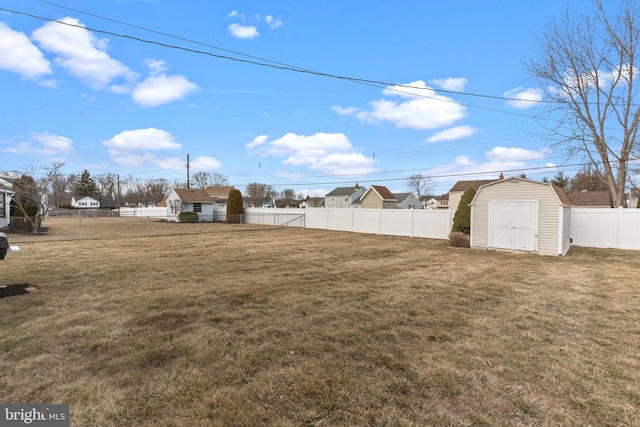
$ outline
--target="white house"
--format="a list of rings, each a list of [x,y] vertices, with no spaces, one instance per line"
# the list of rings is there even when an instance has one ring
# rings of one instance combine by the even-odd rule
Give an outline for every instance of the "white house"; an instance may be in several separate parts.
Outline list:
[[[12,184],[5,180],[0,178],[0,227],[5,227],[9,225],[10,219],[10,207],[11,197],[13,194],[12,188]]]
[[[206,190],[197,189],[174,188],[166,198],[167,213],[167,217],[177,221],[181,212],[193,212],[198,213],[200,220],[206,220],[210,221],[214,220],[214,207],[215,201]]]
[[[71,206],[76,208],[85,209],[96,209],[100,208],[100,201],[97,200],[91,197],[87,196],[77,200],[73,197],[71,201]]]

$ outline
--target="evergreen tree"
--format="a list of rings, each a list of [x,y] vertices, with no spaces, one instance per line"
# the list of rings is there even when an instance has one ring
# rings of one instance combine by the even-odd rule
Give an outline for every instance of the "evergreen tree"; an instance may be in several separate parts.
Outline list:
[[[227,223],[240,223],[244,213],[244,209],[242,195],[240,191],[241,190],[233,189],[229,192],[227,203]]]
[[[76,195],[80,198],[86,197],[90,197],[94,198],[99,197],[100,193],[98,189],[97,185],[95,181],[91,176],[89,172],[85,169],[80,176],[76,184]]]
[[[472,188],[469,188],[464,192],[462,196],[454,217],[452,232],[462,232],[466,234],[470,234],[471,224],[471,207],[470,205],[477,191]]]

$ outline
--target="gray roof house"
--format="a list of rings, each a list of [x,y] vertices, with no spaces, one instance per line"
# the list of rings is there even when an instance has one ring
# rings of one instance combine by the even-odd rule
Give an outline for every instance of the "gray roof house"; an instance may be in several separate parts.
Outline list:
[[[360,207],[359,201],[361,197],[366,191],[366,187],[361,187],[357,184],[352,187],[338,187],[325,196],[325,207],[330,208],[349,208]]]
[[[402,209],[423,209],[422,202],[412,193],[394,193],[397,199],[396,207]]]

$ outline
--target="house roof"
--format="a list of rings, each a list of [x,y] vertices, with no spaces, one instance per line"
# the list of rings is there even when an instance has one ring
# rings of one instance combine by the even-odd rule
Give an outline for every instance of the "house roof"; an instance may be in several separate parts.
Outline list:
[[[408,192],[410,193],[394,193],[396,197],[398,203],[401,203],[408,198],[414,194],[412,193]]]
[[[236,188],[232,186],[209,186],[204,190],[213,198],[222,198],[227,199],[230,191]]]
[[[354,186],[350,187],[338,187],[331,191],[330,193],[326,194],[326,196],[350,196],[360,187]]]
[[[492,179],[490,180],[470,180],[458,181],[448,192],[457,192],[455,191],[465,192],[467,189],[472,188],[477,191],[480,186],[494,182],[499,180]]]
[[[177,194],[181,201],[187,203],[213,203],[213,198],[208,194],[206,190],[199,189],[195,189],[175,188],[173,191]]]
[[[609,191],[573,191],[569,192],[565,192],[570,201],[572,205],[577,206],[601,206],[610,207],[611,205],[610,195]]]
[[[365,195],[370,191],[374,191],[383,201],[397,201],[396,197],[387,187],[383,186],[372,185],[369,190],[367,190],[361,198],[361,200],[364,199]]]
[[[447,193],[448,194],[444,194],[438,197],[437,196],[437,200],[442,201],[449,200],[449,194]]]

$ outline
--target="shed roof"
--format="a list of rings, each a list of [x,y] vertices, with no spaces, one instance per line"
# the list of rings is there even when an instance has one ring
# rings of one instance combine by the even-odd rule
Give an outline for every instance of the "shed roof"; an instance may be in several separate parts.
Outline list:
[[[505,182],[516,180],[528,182],[549,187],[553,190],[561,204],[567,206],[573,205],[563,189],[553,184],[539,181],[536,181],[524,178],[516,177],[510,177],[502,179],[493,181],[482,185],[483,188]],[[479,188],[471,204],[473,204],[478,196],[480,188]]]
[[[394,194],[396,197],[398,203],[401,203],[408,198],[414,193],[395,193]]]
[[[609,191],[572,191],[570,192],[566,192],[566,194],[569,199],[574,206],[598,206],[611,207],[611,200]]]
[[[212,197],[208,194],[206,190],[198,189],[193,189],[177,188],[173,190],[178,196],[182,202],[189,203],[213,203]]]
[[[235,189],[235,187],[231,186],[208,186],[205,190],[211,197],[216,198],[228,198],[228,196],[231,190]]]

